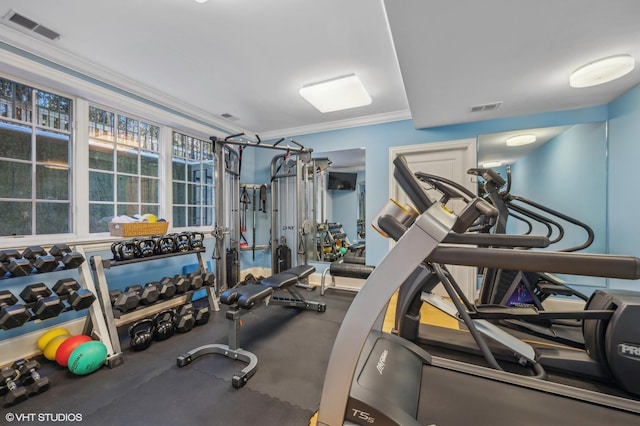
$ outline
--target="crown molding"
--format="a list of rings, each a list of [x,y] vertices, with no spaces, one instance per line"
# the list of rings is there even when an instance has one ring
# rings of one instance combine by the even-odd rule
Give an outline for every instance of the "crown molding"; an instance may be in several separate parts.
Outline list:
[[[405,120],[411,119],[411,114],[409,110],[403,110],[399,111],[372,115],[367,116],[310,125],[292,128],[258,133],[263,140],[291,137],[314,133],[324,132],[343,129]]]
[[[75,96],[81,96],[93,101],[103,100],[105,95],[110,99],[114,94],[138,101],[140,103],[198,123],[202,125],[219,131],[226,135],[242,133],[253,136],[254,132],[233,124],[225,120],[152,88],[142,83],[90,62],[57,47],[54,42],[42,41],[23,33],[0,21],[0,59],[9,55],[11,59],[5,68],[15,68],[19,71],[31,74],[37,73],[43,79],[53,80],[49,76],[53,72],[56,83],[64,86],[64,90]]]

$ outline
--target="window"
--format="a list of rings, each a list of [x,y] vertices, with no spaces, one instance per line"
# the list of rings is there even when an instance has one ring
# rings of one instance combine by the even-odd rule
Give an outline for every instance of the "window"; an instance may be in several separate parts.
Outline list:
[[[150,213],[159,216],[159,127],[124,115],[90,106],[89,111],[89,233],[108,232],[108,223],[113,216]]]
[[[198,139],[174,131],[172,147],[173,215],[173,227],[202,226],[209,226],[213,224],[214,192],[214,161],[213,142]]]
[[[67,98],[11,81],[0,78],[0,202],[3,206],[0,210],[0,236],[23,235],[63,234],[72,232],[71,183],[71,134],[72,100]]]

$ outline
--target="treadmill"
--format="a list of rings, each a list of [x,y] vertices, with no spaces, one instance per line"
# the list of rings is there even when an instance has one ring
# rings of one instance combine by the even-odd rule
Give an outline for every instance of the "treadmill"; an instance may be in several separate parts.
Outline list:
[[[476,236],[461,235],[480,215],[495,216],[498,212],[481,198],[472,199],[458,215],[431,201],[408,168],[405,157],[399,156],[395,161],[395,177],[421,213],[408,229],[394,217],[386,215],[379,219],[386,233],[399,241],[374,270],[352,303],[337,335],[330,357],[319,407],[317,424],[334,426],[343,424],[382,425],[516,424],[521,425],[562,424],[600,425],[606,422],[618,425],[637,425],[640,420],[640,403],[629,399],[607,395],[432,356],[416,345],[397,336],[381,332],[385,307],[399,286],[411,277],[423,262],[428,262],[437,254],[476,266],[499,268],[537,269],[551,272],[584,275],[605,272],[607,276],[626,279],[640,279],[640,259],[628,256],[588,255],[569,253],[536,253],[534,266],[530,252],[488,248],[444,247],[439,246],[449,235],[456,235],[457,243],[478,244]],[[511,236],[488,236],[493,241],[507,241]]]

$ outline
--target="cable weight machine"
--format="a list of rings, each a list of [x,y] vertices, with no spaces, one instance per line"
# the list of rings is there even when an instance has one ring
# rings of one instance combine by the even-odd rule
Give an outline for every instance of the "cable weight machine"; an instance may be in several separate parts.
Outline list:
[[[313,255],[315,228],[314,214],[316,206],[315,199],[307,194],[313,194],[314,182],[313,173],[309,173],[311,161],[311,150],[290,139],[295,146],[281,145],[285,138],[281,139],[272,145],[264,144],[257,135],[258,143],[233,139],[245,135],[241,133],[227,137],[223,140],[216,137],[209,138],[214,142],[216,204],[215,209],[216,215],[214,228],[212,234],[216,240],[214,258],[216,262],[216,277],[222,290],[236,285],[240,280],[240,247],[241,233],[240,178],[241,156],[232,146],[261,148],[284,151],[284,153],[275,156],[271,164],[271,229],[272,273],[276,273],[294,266],[306,264]],[[266,184],[259,188],[259,201],[255,196],[254,202],[260,202],[260,211],[266,212]],[[286,256],[294,251],[288,247],[294,247],[296,256]]]

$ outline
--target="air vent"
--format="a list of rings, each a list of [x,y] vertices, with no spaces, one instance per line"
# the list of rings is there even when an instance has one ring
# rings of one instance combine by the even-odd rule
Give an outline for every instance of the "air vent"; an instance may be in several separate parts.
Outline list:
[[[239,119],[231,114],[227,113],[224,113],[220,116],[228,120],[232,121],[236,121]]]
[[[10,11],[6,17],[9,21],[22,27],[28,30],[36,33],[51,40],[56,40],[60,38],[60,34],[48,28],[43,26],[32,20],[14,11]]]
[[[470,110],[471,112],[475,112],[488,111],[495,110],[501,106],[502,105],[502,101],[498,102],[497,102],[480,105],[474,106],[472,106]]]
[[[9,20],[17,24],[30,30],[34,30],[38,25],[37,23],[17,13],[13,12],[10,16]]]

